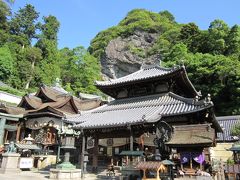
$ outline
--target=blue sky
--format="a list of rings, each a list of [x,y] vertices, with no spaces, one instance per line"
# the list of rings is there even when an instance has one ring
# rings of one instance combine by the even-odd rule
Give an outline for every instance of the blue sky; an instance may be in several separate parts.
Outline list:
[[[40,17],[50,15],[56,16],[61,25],[58,35],[59,41],[59,48],[67,47],[72,48],[82,45],[87,48],[89,46],[90,42],[97,34],[99,32],[112,26],[117,25],[120,20],[124,18],[129,11],[136,8],[143,8],[155,12],[167,10],[173,14],[178,23],[185,23],[194,22],[198,25],[200,29],[207,29],[210,23],[211,22],[216,19],[222,19],[230,26],[236,24],[240,24],[240,13],[239,9],[240,5],[240,0],[229,0],[231,1],[223,0],[16,0],[11,9],[15,11],[27,4],[32,4],[40,14]]]

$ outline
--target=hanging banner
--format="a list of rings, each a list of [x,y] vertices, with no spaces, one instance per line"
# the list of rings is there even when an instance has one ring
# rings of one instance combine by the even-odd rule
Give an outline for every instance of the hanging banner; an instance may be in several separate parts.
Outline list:
[[[180,159],[182,164],[186,163],[190,160],[191,156],[190,152],[184,152],[180,153]]]
[[[94,147],[94,139],[90,138],[88,138],[87,141],[87,149],[90,149]]]
[[[183,164],[189,162],[190,159],[192,159],[196,162],[200,164],[204,164],[202,163],[206,160],[205,159],[204,153],[200,152],[181,152],[180,155],[181,163]]]
[[[203,164],[204,160],[205,162],[205,157],[203,153],[201,153],[195,152],[197,153],[192,153],[192,156],[193,160],[200,164]]]

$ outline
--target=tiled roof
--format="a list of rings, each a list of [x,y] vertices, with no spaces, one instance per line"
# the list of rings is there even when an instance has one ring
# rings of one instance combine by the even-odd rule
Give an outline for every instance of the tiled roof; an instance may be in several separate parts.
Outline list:
[[[25,113],[25,109],[19,107],[9,106],[6,105],[2,103],[0,103],[0,112],[8,114],[16,115],[20,115]]]
[[[209,126],[211,125],[209,124],[197,124],[195,125],[191,125],[177,126],[173,126],[174,130],[173,136],[172,137],[170,141],[165,144],[167,144],[172,146],[176,145],[180,145],[184,146],[196,144],[207,144],[212,145],[214,141],[215,135],[215,130]]]
[[[115,100],[104,106],[95,109],[90,112],[70,119],[66,119],[66,121],[77,123],[80,123],[74,127],[77,128],[84,128],[88,129],[106,127],[111,127],[124,126],[132,124],[144,123],[153,122],[159,121],[163,116],[168,116],[191,113],[212,107],[213,104],[210,102],[200,101],[196,101],[190,98],[184,98],[175,94],[170,92],[170,93],[161,94],[145,96],[125,99]]]
[[[35,109],[39,108],[42,104],[42,100],[39,98],[35,96],[28,94],[30,95],[23,96],[22,100],[19,105],[21,108],[21,103],[25,101],[32,107]]]
[[[123,151],[118,155],[127,156],[143,156],[144,155],[144,151]]]
[[[26,108],[27,111],[33,113],[31,114],[35,113],[32,111],[36,111],[38,114],[40,109],[41,110],[45,108],[46,107],[51,107],[66,114],[74,114],[79,113],[80,110],[87,110],[98,107],[100,106],[101,100],[99,99],[86,100],[82,100],[70,94],[65,93],[65,91],[54,88],[53,87],[41,86],[38,91],[35,95],[25,95],[22,99],[18,106],[21,107]],[[42,96],[48,97],[49,101],[41,100]]]
[[[82,99],[88,100],[95,99],[101,99],[101,97],[96,95],[83,93],[79,93],[79,98]]]
[[[158,77],[168,74],[169,74],[180,69],[181,68],[165,68],[157,66],[149,66],[144,68],[143,68],[138,71],[135,72],[126,76],[117,79],[113,79],[108,81],[97,81],[95,82],[97,86],[104,86],[120,84],[128,82],[131,82],[146,79]]]
[[[24,144],[16,143],[17,148],[22,149],[26,149],[35,150],[39,150],[42,148],[40,148],[35,144]]]
[[[238,139],[238,138],[231,135],[231,131],[234,126],[238,124],[240,124],[240,115],[235,115],[237,116],[222,116],[216,117],[216,119],[222,128],[223,129],[223,133],[217,133],[217,141],[237,141]]]
[[[139,162],[136,167],[136,168],[141,169],[160,169],[158,168],[165,170],[166,168],[163,164],[162,162],[156,161],[147,161],[143,162]]]
[[[69,92],[64,89],[59,85],[54,85],[56,86],[52,86],[51,88],[58,92],[60,93],[58,94],[69,94]]]

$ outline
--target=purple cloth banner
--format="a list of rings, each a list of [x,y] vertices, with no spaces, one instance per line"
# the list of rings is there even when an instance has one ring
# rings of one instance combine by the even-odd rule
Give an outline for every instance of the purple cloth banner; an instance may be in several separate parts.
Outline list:
[[[183,152],[181,153],[180,154],[180,159],[182,164],[186,163],[190,160],[191,156],[191,153],[189,152]]]
[[[196,153],[192,154],[192,156],[193,160],[200,164],[203,164],[205,160],[205,157],[203,153]]]
[[[193,160],[200,164],[203,164],[205,160],[205,157],[203,153],[201,152],[181,152],[180,155],[180,159],[182,164],[189,162],[190,159],[194,159]]]

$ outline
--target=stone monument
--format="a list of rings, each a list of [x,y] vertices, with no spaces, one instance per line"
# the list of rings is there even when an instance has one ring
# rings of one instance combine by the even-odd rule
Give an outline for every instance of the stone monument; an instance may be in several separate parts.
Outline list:
[[[8,173],[16,173],[20,172],[20,170],[18,166],[20,154],[16,153],[16,148],[14,144],[14,142],[10,142],[10,143],[7,149],[7,152],[2,154],[3,157],[1,166],[0,171],[1,174]]]

